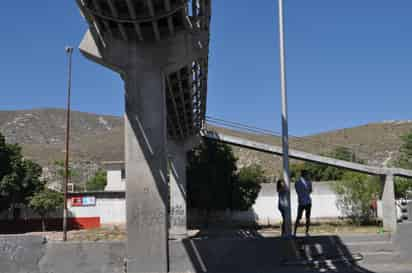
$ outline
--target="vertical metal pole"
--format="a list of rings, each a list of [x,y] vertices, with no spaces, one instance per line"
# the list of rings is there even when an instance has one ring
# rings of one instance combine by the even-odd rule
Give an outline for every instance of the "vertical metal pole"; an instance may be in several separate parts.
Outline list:
[[[282,136],[283,158],[283,174],[284,180],[289,190],[287,196],[287,207],[285,220],[285,236],[290,236],[292,233],[291,208],[291,203],[290,192],[291,188],[289,166],[289,151],[288,128],[288,121],[287,98],[287,93],[285,59],[284,27],[283,8],[283,0],[278,0],[279,24],[279,32],[280,54],[281,97],[282,99]]]
[[[67,215],[68,217],[67,198],[68,184],[69,176],[69,149],[70,127],[70,112],[71,90],[71,85],[72,63],[72,59],[73,47],[66,47],[65,49],[68,56],[68,85],[67,102],[66,133],[66,137],[65,142],[66,140],[65,159],[65,173],[63,190],[64,192],[64,199],[63,222],[63,241],[67,241]]]

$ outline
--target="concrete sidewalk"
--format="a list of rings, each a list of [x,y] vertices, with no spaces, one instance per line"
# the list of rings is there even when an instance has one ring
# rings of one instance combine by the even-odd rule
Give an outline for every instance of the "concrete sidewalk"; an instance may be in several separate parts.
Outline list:
[[[249,230],[239,230],[221,235],[211,232],[201,232],[192,238],[181,241],[170,241],[170,272],[218,273],[233,272],[247,273],[254,272],[260,273],[273,272],[356,272],[375,273],[397,272],[401,273],[412,272],[412,266],[401,260],[388,261],[379,259],[388,255],[383,253],[370,263],[363,261],[357,263],[353,262],[354,255],[350,252],[354,244],[362,241],[360,235],[343,238],[345,242],[338,236],[316,236],[308,238],[293,240],[287,240],[276,237],[263,237],[259,233]],[[26,273],[71,273],[75,272],[90,273],[122,273],[124,269],[124,258],[127,254],[124,241],[98,242],[61,242],[53,241],[45,242],[41,236],[0,236],[0,272],[5,273],[13,272]],[[363,241],[372,245],[368,239],[376,240],[377,236],[371,235],[372,237],[363,236]],[[385,240],[381,246],[385,246]]]

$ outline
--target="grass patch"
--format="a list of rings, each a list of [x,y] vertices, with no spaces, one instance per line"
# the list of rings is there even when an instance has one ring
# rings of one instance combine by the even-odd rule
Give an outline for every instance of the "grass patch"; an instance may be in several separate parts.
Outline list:
[[[93,229],[84,230],[72,231],[69,232],[69,240],[76,241],[108,241],[125,240],[126,238],[126,232],[125,228],[122,228],[118,226],[114,226],[112,227],[104,227]]]

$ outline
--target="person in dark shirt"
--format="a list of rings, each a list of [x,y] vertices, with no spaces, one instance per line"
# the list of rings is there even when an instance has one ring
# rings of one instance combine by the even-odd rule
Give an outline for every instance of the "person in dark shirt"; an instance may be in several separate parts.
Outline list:
[[[296,221],[295,223],[294,236],[296,236],[298,226],[302,217],[304,211],[305,212],[306,220],[306,236],[309,236],[310,221],[312,204],[311,194],[312,192],[312,183],[309,179],[307,170],[303,170],[299,179],[295,184],[295,188],[298,196],[298,211]]]

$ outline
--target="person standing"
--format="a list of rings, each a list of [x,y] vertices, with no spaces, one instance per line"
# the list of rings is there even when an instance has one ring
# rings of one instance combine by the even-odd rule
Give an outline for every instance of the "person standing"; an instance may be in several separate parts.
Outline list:
[[[309,236],[310,221],[311,213],[312,201],[311,197],[312,189],[312,183],[309,179],[307,170],[303,170],[299,179],[295,184],[295,188],[297,193],[298,199],[298,209],[294,232],[294,236],[296,236],[298,226],[302,217],[304,211],[305,212],[306,220],[306,236]]]
[[[284,180],[281,179],[277,181],[278,203],[278,208],[280,212],[282,217],[281,232],[282,236],[286,235],[285,234],[285,219],[288,202],[287,199],[289,189],[284,181]]]

